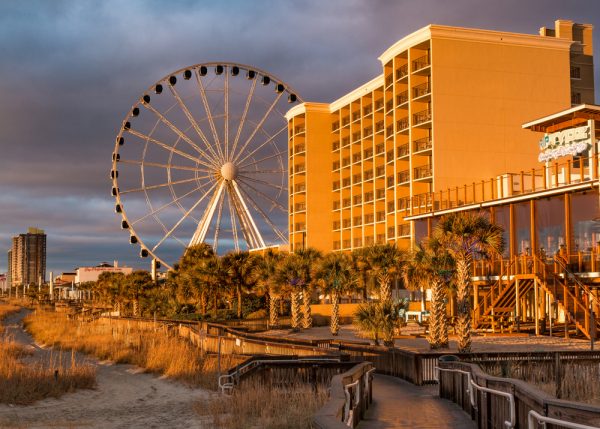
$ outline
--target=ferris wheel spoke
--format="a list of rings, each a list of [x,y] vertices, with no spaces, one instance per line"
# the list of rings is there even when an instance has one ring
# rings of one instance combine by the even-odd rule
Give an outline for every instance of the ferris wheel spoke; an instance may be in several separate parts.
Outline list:
[[[244,190],[240,186],[240,191],[244,193],[247,199],[255,210],[259,213],[264,220],[271,228],[275,233],[282,241],[287,242],[287,238],[285,236],[262,209],[261,209],[259,204]]]
[[[209,156],[203,151],[199,148],[197,149],[201,155],[202,155],[214,162],[219,158],[215,152],[207,138],[204,133],[200,128],[196,120],[191,113],[181,98],[179,94],[173,86],[169,85],[170,90],[177,101],[181,109],[196,132],[205,145],[207,150],[211,152],[211,156]]]
[[[241,163],[240,164],[244,162],[249,158],[252,156],[266,145],[271,142],[280,134],[288,129],[287,125],[286,125],[279,130],[265,141],[249,153],[242,159],[237,163]]]
[[[221,195],[218,205],[218,210],[216,223],[213,244],[213,249],[216,253],[218,249],[218,242],[220,233],[222,216],[222,211],[224,203],[225,192],[224,191]]]
[[[255,90],[257,82],[257,79],[252,79],[252,84],[247,97],[243,113],[242,113],[235,138],[232,146],[231,153],[234,154],[238,144],[240,136],[244,126],[249,109]]]
[[[217,162],[211,158],[206,156],[199,146],[188,137],[183,131],[178,128],[168,119],[159,111],[149,104],[143,103],[142,105],[147,109],[154,113],[162,123],[166,125],[172,132],[179,136],[182,140],[186,142],[200,154],[206,157],[206,158],[212,165],[216,166]]]
[[[257,125],[238,153],[233,159],[233,162],[236,162],[241,154],[244,152],[256,134],[262,127],[264,123],[267,119],[281,98],[284,93],[285,92],[281,92],[275,99]],[[287,129],[287,125],[286,123],[285,129]]]
[[[280,202],[261,191],[256,188],[250,184],[243,180],[243,178],[238,178],[239,181],[246,186],[251,189],[258,195],[262,197],[264,199],[269,202],[275,207],[279,209],[283,212],[287,211],[286,210],[286,209]]]
[[[153,210],[140,218],[131,223],[132,226],[146,219],[151,216],[153,216],[157,214],[166,208],[176,203],[182,199],[187,197],[197,191],[201,190],[202,186],[199,186],[186,193],[167,203],[158,208]],[[166,226],[164,228],[166,233],[167,231]]]
[[[239,166],[239,169],[244,169],[244,168],[259,164],[263,162],[274,158],[281,157],[282,155],[286,155],[288,153],[285,151],[278,151],[274,154],[257,160],[252,159],[250,163],[244,164]]]
[[[177,154],[196,163],[198,163],[202,165],[212,169],[216,168],[216,165],[208,164],[196,157],[186,152],[169,145],[148,135],[132,129],[128,129],[127,132],[139,138],[150,142],[156,145],[161,147],[166,150]]]
[[[218,185],[215,183],[209,190],[205,192],[201,198],[195,203],[191,207],[165,235],[152,249],[153,252],[174,232],[188,216],[214,189]]]
[[[232,193],[229,185],[227,188],[228,202],[229,209],[230,215],[230,219],[234,244],[235,251],[238,252],[239,250],[239,242],[236,223],[235,215],[235,211]]]
[[[285,189],[285,187],[277,185],[274,184],[266,181],[254,178],[248,176],[240,175],[239,177],[255,183],[264,185],[277,190],[282,193]]]
[[[199,172],[207,172],[215,170],[213,169],[201,168],[184,166],[180,166],[172,164],[163,164],[159,163],[142,161],[132,160],[126,160],[122,159],[118,161],[119,163],[137,165],[141,165],[153,167],[177,170],[181,170]]]
[[[128,189],[123,191],[118,192],[121,194],[126,194],[138,192],[143,192],[149,190],[157,189],[169,186],[180,184],[189,183],[194,181],[198,181],[199,179],[210,178],[210,174],[205,176],[195,177],[187,179],[183,179],[178,181],[172,181],[154,185],[144,186],[137,188]]]
[[[224,155],[225,161],[229,159],[228,155],[229,135],[229,73],[225,73],[224,86],[224,109],[225,113],[224,118]]]
[[[261,174],[284,173],[287,171],[283,169],[272,169],[270,170],[240,170],[239,173],[242,174]]]
[[[220,141],[215,125],[211,111],[206,94],[205,88],[203,84],[199,73],[197,69],[195,69],[195,74],[198,85],[200,92],[201,100],[203,104],[207,117],[209,124],[217,150],[219,154],[219,159],[222,164],[225,159],[222,152],[221,147]]]

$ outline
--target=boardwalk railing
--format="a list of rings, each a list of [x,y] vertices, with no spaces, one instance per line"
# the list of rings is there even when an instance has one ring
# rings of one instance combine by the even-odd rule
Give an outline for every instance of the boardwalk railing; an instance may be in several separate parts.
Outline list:
[[[353,428],[358,425],[372,401],[372,375],[375,369],[371,363],[364,362],[356,365],[351,369],[344,373],[333,377],[331,384],[330,397],[323,407],[314,415],[312,423],[314,428],[321,429],[341,429],[349,427]]]
[[[480,429],[511,428],[537,428],[537,419],[534,426],[528,426],[530,419],[530,412],[534,411],[537,415],[555,420],[547,422],[556,427],[568,427],[591,428],[600,426],[600,407],[556,399],[523,381],[509,378],[494,377],[484,373],[477,364],[462,362],[439,362],[439,391],[442,398],[449,399],[457,404],[472,417]],[[575,427],[573,424],[584,425]],[[555,423],[559,420],[563,423]]]

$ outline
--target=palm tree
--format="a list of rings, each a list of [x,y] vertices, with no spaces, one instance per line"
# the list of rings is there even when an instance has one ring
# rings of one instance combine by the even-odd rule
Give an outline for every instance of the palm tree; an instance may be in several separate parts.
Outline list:
[[[368,301],[369,283],[370,278],[369,273],[371,269],[368,256],[369,255],[370,247],[365,247],[354,249],[351,253],[351,258],[353,266],[354,271],[358,274],[358,287],[362,292],[364,302]]]
[[[257,268],[257,257],[247,251],[242,251],[238,252],[232,252],[224,256],[223,261],[228,273],[230,281],[237,299],[237,315],[238,319],[242,319],[242,301],[244,293],[248,293],[256,283],[254,272]]]
[[[378,314],[379,312],[378,308],[379,304],[372,302],[370,303],[364,303],[360,305],[354,315],[354,323],[362,330],[370,333],[375,345],[379,345],[379,336],[382,330],[381,321],[382,321]]]
[[[308,329],[312,327],[312,320],[310,304],[310,298],[313,286],[312,270],[322,256],[318,250],[309,247],[309,248],[299,250],[295,253],[298,257],[298,261],[300,268],[302,282],[300,283],[302,296],[302,326],[304,329]]]
[[[123,311],[122,305],[125,299],[124,289],[125,283],[125,275],[122,273],[117,273],[105,272],[100,274],[97,282],[97,286],[103,302],[110,305],[116,313]]]
[[[282,258],[276,272],[275,278],[277,283],[283,285],[285,290],[290,293],[291,299],[291,323],[292,329],[296,330],[300,329],[301,321],[300,295],[303,288],[302,270],[299,258],[296,254],[288,254]]]
[[[388,243],[383,245],[376,245],[369,248],[369,252],[367,258],[370,268],[371,274],[376,277],[379,285],[380,295],[381,302],[391,302],[391,285],[392,281],[401,271],[406,258],[405,252],[399,249],[394,245]]]
[[[403,276],[407,285],[416,284],[423,291],[430,287],[432,291],[432,295],[429,322],[429,334],[427,339],[432,349],[448,347],[448,327],[446,315],[446,287],[454,271],[453,260],[448,252],[442,247],[437,239],[430,238],[416,247],[408,264],[404,267]]]
[[[483,215],[458,212],[442,216],[434,229],[433,236],[445,247],[456,262],[457,307],[458,313],[456,330],[459,337],[459,352],[471,352],[471,319],[469,298],[471,291],[471,282],[472,262],[476,253],[485,256],[492,254],[501,254],[504,247],[502,227],[492,223]]]
[[[277,270],[283,255],[271,249],[268,249],[258,260],[258,266],[256,271],[257,283],[258,288],[264,293],[268,294],[269,306],[269,327],[276,327],[279,323],[279,319],[278,304],[280,288],[277,279]]]
[[[349,290],[356,281],[354,270],[353,272],[350,256],[343,253],[330,253],[324,257],[314,271],[314,278],[321,283],[324,292],[330,295],[332,304],[332,311],[330,329],[333,336],[337,335],[339,330],[339,300],[341,295],[345,292]]]
[[[126,294],[129,300],[132,304],[132,313],[134,317],[140,316],[140,300],[147,291],[147,290],[152,288],[155,284],[150,275],[147,271],[139,270],[125,276],[125,280]]]
[[[213,317],[216,319],[218,315],[217,313],[220,294],[222,293],[226,285],[228,275],[228,271],[222,259],[215,254],[211,257],[206,259],[201,268],[201,273],[202,279],[206,287],[207,293],[213,301]]]

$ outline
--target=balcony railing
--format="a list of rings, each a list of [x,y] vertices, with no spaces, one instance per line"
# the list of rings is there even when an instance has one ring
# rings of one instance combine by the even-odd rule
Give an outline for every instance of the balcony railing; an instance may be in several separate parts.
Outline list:
[[[402,145],[397,148],[397,157],[399,158],[403,157],[408,156],[410,152],[410,148],[408,143]]]
[[[397,175],[397,181],[399,184],[409,182],[410,180],[410,171],[408,170],[402,170],[404,171],[400,171]]]
[[[412,67],[413,71],[416,71],[424,68],[430,65],[430,59],[428,54],[425,55],[420,57],[412,61]]]
[[[429,82],[427,82],[416,86],[412,88],[413,92],[413,98],[416,98],[421,97],[430,93],[430,86]]]
[[[385,77],[385,85],[386,87],[392,84],[393,80],[393,77],[391,73]]]
[[[392,101],[391,99],[387,101],[385,105],[386,105],[386,111],[391,111],[393,108],[393,99]]]
[[[416,180],[421,179],[428,178],[432,176],[432,170],[431,166],[428,165],[426,166],[415,167],[413,170],[414,174],[414,179]]]
[[[398,106],[408,102],[409,99],[408,92],[407,90],[402,92],[396,96],[396,102]]]
[[[413,114],[413,121],[415,125],[418,125],[426,122],[431,121],[432,117],[430,108],[422,111]]]
[[[399,80],[407,76],[409,72],[408,68],[408,64],[405,64],[400,67],[400,68],[396,70],[396,79]]]
[[[419,152],[431,149],[432,147],[432,141],[431,137],[426,137],[413,141],[413,151],[415,152]]]
[[[399,237],[403,237],[410,236],[410,224],[401,224],[403,225],[398,225],[397,232],[398,230],[398,235]]]
[[[572,159],[559,163],[557,162],[537,168],[517,173],[509,173],[476,183],[447,189],[432,193],[417,194],[411,199],[412,215],[428,214],[433,210],[438,211],[458,208],[464,206],[482,203],[510,197],[561,188],[567,186],[577,184],[594,183],[600,179],[599,171],[600,167],[598,154],[588,158],[580,158],[575,164]]]
[[[409,126],[409,122],[408,118],[404,118],[397,121],[396,126],[396,131],[398,132],[407,129]]]

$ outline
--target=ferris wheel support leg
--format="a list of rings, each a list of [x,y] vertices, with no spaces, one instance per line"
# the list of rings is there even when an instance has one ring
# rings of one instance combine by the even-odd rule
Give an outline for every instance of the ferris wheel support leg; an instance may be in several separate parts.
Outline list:
[[[265,243],[259,230],[256,225],[246,204],[242,196],[237,184],[235,180],[232,181],[233,186],[237,199],[242,207],[240,208],[243,210],[239,210],[243,213],[238,213],[239,217],[243,216],[246,220],[251,233],[255,237],[257,246],[255,247],[265,247]]]
[[[222,182],[219,187],[217,191],[213,196],[209,204],[209,209],[205,213],[194,234],[191,240],[190,239],[189,247],[204,242],[207,233],[212,219],[215,211],[221,198],[220,198],[224,188],[224,182]]]
[[[153,258],[151,262],[151,277],[154,283],[157,279],[157,262],[156,258]]]

